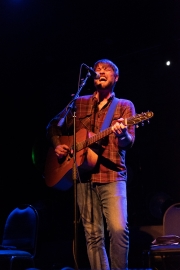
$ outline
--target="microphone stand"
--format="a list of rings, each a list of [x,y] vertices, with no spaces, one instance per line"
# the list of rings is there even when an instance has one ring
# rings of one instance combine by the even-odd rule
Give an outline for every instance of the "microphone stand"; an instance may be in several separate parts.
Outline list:
[[[72,179],[74,183],[74,225],[74,236],[73,249],[73,253],[75,264],[75,269],[78,270],[78,265],[77,261],[78,257],[77,250],[77,210],[77,178],[78,172],[77,174],[76,155],[76,113],[75,100],[79,97],[79,93],[80,93],[82,89],[85,85],[88,79],[91,75],[90,72],[88,72],[85,79],[84,79],[79,88],[73,99],[68,107],[65,116],[63,117],[63,121],[62,123],[62,119],[58,122],[58,126],[61,126],[66,118],[66,117],[71,109],[73,113],[73,122],[74,126],[73,133],[73,162],[72,175]]]

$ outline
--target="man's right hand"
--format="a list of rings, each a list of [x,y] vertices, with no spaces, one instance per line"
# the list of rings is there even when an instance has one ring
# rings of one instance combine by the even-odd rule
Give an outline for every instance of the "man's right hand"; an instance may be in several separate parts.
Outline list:
[[[68,146],[64,144],[60,145],[57,145],[55,149],[55,152],[59,159],[60,158],[66,157],[70,150]]]

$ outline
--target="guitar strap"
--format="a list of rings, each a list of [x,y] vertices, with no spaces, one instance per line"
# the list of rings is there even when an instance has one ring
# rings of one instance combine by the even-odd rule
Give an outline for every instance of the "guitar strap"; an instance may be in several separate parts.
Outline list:
[[[110,105],[107,113],[103,123],[101,127],[101,130],[99,131],[101,131],[109,127],[113,116],[115,110],[119,100],[118,98],[114,97]]]

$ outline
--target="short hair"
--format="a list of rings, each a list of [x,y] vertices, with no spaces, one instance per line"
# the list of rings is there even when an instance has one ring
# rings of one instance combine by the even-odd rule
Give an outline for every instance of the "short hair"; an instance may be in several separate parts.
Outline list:
[[[95,62],[94,66],[94,70],[98,65],[98,64],[102,63],[107,64],[110,66],[112,66],[110,67],[114,70],[115,74],[115,75],[119,76],[119,69],[118,68],[111,60],[107,59],[100,59],[102,60],[97,60],[99,61]]]

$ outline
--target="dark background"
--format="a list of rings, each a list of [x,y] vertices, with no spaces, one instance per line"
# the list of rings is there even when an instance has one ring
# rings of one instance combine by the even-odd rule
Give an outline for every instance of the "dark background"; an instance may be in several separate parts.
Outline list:
[[[120,70],[120,79],[115,90],[117,97],[130,99],[135,105],[137,113],[145,112],[149,110],[154,112],[154,117],[142,127],[136,130],[136,141],[132,149],[127,152],[128,182],[128,202],[130,227],[150,225],[161,225],[164,211],[171,204],[180,200],[180,174],[179,170],[180,152],[179,140],[180,132],[179,112],[180,36],[180,4],[179,0],[153,1],[129,1],[113,0],[109,1],[37,0],[7,0],[0,3],[1,20],[0,25],[0,49],[1,83],[1,176],[0,184],[1,192],[1,221],[0,225],[1,235],[6,216],[12,208],[21,203],[30,203],[36,206],[40,215],[39,255],[48,250],[44,265],[50,264],[60,261],[67,265],[72,260],[71,243],[73,236],[73,189],[64,192],[51,189],[46,186],[43,176],[44,163],[48,147],[45,135],[47,125],[51,118],[64,108],[71,99],[71,94],[77,93],[80,67],[83,62],[92,67],[94,62],[102,58],[107,58],[115,62]],[[92,78],[90,78],[80,95],[91,94]],[[83,233],[80,228],[80,234],[85,264],[86,260]],[[164,65],[168,59],[172,62],[170,66]]]

